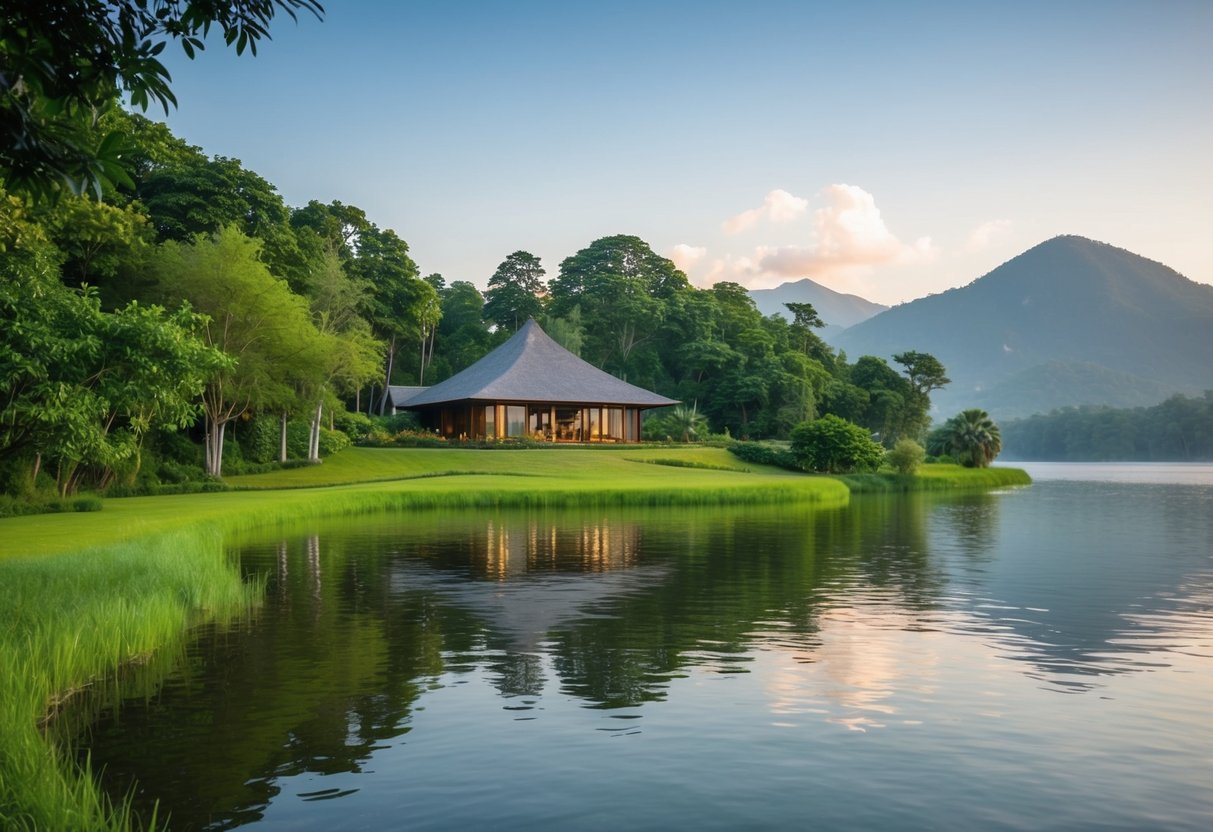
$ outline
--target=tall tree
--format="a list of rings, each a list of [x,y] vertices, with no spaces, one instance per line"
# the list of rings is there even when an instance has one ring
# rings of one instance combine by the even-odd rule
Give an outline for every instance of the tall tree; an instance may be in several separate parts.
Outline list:
[[[516,331],[530,318],[539,319],[543,309],[543,297],[546,291],[545,272],[539,258],[525,251],[517,251],[509,255],[499,266],[489,280],[485,297],[484,316],[486,320],[511,333]]]
[[[213,27],[221,31],[225,45],[255,54],[259,40],[268,37],[268,26],[280,10],[294,19],[300,9],[321,17],[324,8],[315,0],[154,0],[44,0],[6,4],[0,19],[0,145],[0,176],[14,191],[47,199],[65,190],[78,194],[90,189],[99,198],[110,183],[130,181],[122,159],[125,142],[118,131],[100,137],[94,126],[98,115],[125,93],[132,105],[145,109],[154,101],[167,112],[177,102],[170,86],[170,75],[159,58],[168,42],[177,41],[189,58],[205,48],[204,36]]]
[[[584,320],[594,322],[587,330],[585,349],[587,359],[626,378],[636,349],[656,338],[663,319],[666,304],[679,292],[690,288],[686,276],[669,260],[654,253],[647,243],[635,236],[619,235],[599,239],[561,263],[559,276],[550,284],[552,314],[562,318],[578,305]]]
[[[193,308],[209,317],[202,334],[207,344],[235,360],[233,366],[211,378],[202,396],[206,427],[206,471],[213,476],[222,475],[223,445],[227,424],[262,402],[282,401],[292,364],[310,366],[317,334],[305,300],[292,292],[282,279],[274,277],[259,257],[259,243],[231,227],[225,227],[209,238],[199,238],[190,245],[170,241],[163,244],[153,264],[158,283],[157,290],[165,300],[188,301]]]
[[[384,360],[382,393],[377,407],[381,414],[385,412],[389,400],[388,387],[391,383],[401,345],[419,338],[438,307],[437,293],[431,285],[419,278],[417,266],[409,255],[408,245],[390,229],[381,230],[371,224],[359,233],[356,257],[346,265],[350,275],[366,282],[370,289],[369,318],[376,336],[387,344]]]

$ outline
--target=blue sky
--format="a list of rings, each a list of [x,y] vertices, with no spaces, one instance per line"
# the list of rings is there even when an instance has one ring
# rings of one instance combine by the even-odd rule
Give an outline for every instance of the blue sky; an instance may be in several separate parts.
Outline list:
[[[180,106],[167,120],[176,133],[209,153],[236,157],[278,186],[290,204],[336,200],[354,204],[407,240],[421,269],[484,286],[499,261],[518,248],[536,253],[554,277],[560,260],[605,234],[634,233],[680,264],[699,286],[724,278],[759,288],[804,276],[890,304],[967,283],[1028,247],[1057,234],[1080,233],[1162,261],[1196,280],[1213,283],[1213,2],[921,3],[478,3],[329,0],[325,21],[278,19],[256,58],[237,57],[217,43],[192,63],[173,52],[168,61]]]

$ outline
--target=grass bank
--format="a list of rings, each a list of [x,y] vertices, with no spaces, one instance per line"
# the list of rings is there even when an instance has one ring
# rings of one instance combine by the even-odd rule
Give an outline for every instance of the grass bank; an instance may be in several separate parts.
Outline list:
[[[260,588],[243,584],[236,566],[227,560],[219,533],[194,529],[152,539],[82,551],[53,558],[12,558],[0,569],[0,828],[19,830],[123,829],[130,825],[124,806],[111,806],[87,771],[81,773],[70,753],[42,729],[45,722],[68,700],[121,666],[185,643],[192,625],[204,620],[226,619],[244,613],[260,595]]]
[[[47,830],[123,828],[129,824],[122,807],[109,807],[87,772],[81,772],[39,727],[63,699],[126,664],[183,643],[193,623],[241,614],[259,593],[241,583],[236,567],[225,560],[223,543],[234,534],[285,526],[303,517],[351,516],[388,510],[439,508],[722,505],[794,502],[844,506],[852,490],[875,490],[866,482],[796,473],[760,465],[738,466],[736,458],[721,448],[642,448],[485,451],[458,449],[350,449],[317,466],[229,478],[238,491],[106,500],[103,512],[17,517],[0,520],[0,828]],[[920,478],[933,488],[986,487],[1016,484],[1027,479],[990,481],[986,473],[932,466]]]
[[[933,491],[987,490],[1006,487],[1029,485],[1031,480],[1028,474],[1020,469],[1003,467],[976,469],[953,465],[932,464],[922,466],[917,475],[902,475],[888,472],[845,475],[838,477],[852,493],[900,493]]]

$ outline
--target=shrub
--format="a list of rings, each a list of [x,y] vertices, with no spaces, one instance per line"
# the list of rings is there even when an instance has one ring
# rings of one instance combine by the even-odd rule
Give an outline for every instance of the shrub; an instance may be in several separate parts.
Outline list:
[[[888,463],[902,475],[914,475],[925,458],[925,450],[916,441],[904,438],[897,441],[893,449],[887,453],[886,458]]]
[[[367,437],[376,427],[376,422],[366,415],[360,412],[337,411],[333,415],[333,422],[335,429],[345,433],[349,438],[351,442],[357,444]]]
[[[253,418],[237,427],[237,435],[244,459],[252,463],[266,463],[274,461],[278,458],[280,447],[280,416],[269,414],[257,414]],[[225,463],[227,459],[225,451]]]
[[[791,432],[791,453],[805,470],[831,473],[844,473],[875,470],[883,461],[884,449],[872,440],[867,430],[830,413],[821,419],[801,423]]]
[[[804,471],[795,456],[788,450],[758,442],[746,441],[737,441],[728,447],[734,455],[747,462],[758,464],[769,465],[797,471]]]
[[[396,414],[376,417],[371,420],[373,424],[383,431],[391,435],[397,434],[403,431],[421,431],[421,426],[417,414],[409,411],[403,411]]]

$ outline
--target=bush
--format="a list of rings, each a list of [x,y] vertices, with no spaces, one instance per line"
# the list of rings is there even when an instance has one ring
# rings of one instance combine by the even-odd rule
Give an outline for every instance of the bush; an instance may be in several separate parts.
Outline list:
[[[351,442],[357,444],[367,437],[376,427],[376,422],[366,415],[360,412],[337,411],[333,415],[333,423],[335,428],[348,436]]]
[[[417,414],[409,411],[403,411],[392,415],[375,417],[371,420],[374,425],[384,432],[393,435],[406,431],[414,432],[422,430]]]
[[[744,441],[733,442],[729,449],[734,455],[747,462],[758,464],[769,465],[797,471],[803,471],[795,456],[788,450],[758,442]]]
[[[241,447],[243,458],[252,463],[268,463],[278,459],[280,447],[280,417],[272,414],[258,414],[247,422],[237,426],[237,438]]]
[[[791,432],[791,453],[805,470],[829,473],[848,473],[858,471],[872,471],[879,467],[884,457],[884,449],[872,440],[867,430],[835,415],[829,414],[820,419],[801,423]]]
[[[887,453],[886,458],[888,463],[902,475],[914,475],[925,458],[925,450],[915,441],[903,438],[897,441],[893,449]]]

